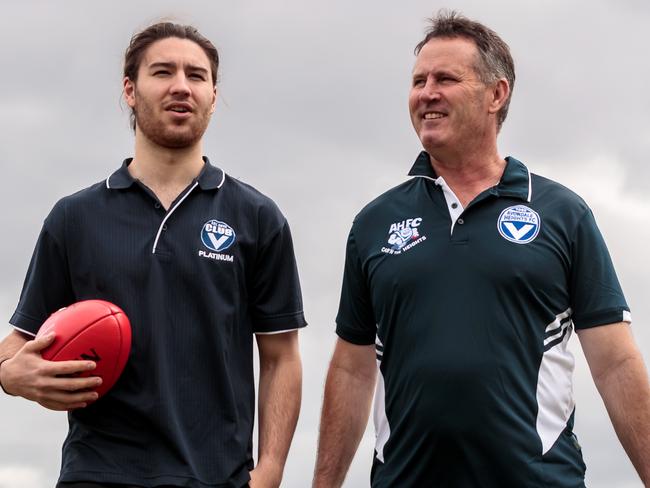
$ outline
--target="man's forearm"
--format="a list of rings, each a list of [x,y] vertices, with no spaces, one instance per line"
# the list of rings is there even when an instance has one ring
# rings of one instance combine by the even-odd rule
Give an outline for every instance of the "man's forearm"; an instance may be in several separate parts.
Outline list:
[[[0,342],[0,362],[11,358],[15,355],[17,351],[21,349],[25,343],[29,340],[26,336],[15,330],[8,335]]]
[[[363,435],[368,420],[371,402],[375,385],[374,375],[368,376],[334,363],[330,367],[326,383],[320,428],[320,434],[313,488],[329,488],[341,486]]]
[[[259,437],[258,460],[256,471],[262,471],[267,476],[273,479],[271,485],[279,484],[298,419],[301,401],[302,377],[301,359],[292,357],[275,361],[267,361],[261,360],[260,367],[259,394]]]
[[[5,389],[2,380],[2,363],[11,358],[24,346],[28,339],[20,333],[14,330],[0,342],[0,386],[2,390],[9,394]]]
[[[619,364],[610,371],[605,372],[595,379],[596,385],[602,397],[615,430],[621,443],[642,480],[646,486],[650,486],[650,388],[648,382],[647,372],[640,354],[634,354]]]

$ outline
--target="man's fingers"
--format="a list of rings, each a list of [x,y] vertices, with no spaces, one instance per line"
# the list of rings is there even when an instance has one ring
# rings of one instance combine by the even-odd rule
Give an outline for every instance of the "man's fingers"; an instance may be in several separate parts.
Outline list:
[[[95,391],[69,392],[57,390],[46,390],[34,398],[39,404],[49,409],[61,411],[84,407],[97,400],[98,395]]]
[[[96,362],[84,360],[62,361],[51,361],[41,358],[41,351],[54,341],[55,334],[49,334],[31,341],[26,342],[18,352],[10,359],[3,363],[3,386],[8,393],[36,401],[42,405],[54,410],[68,410],[72,408],[79,408],[80,404],[94,401],[98,396],[93,390],[101,384],[101,379],[96,376],[89,376],[96,367]]]
[[[37,402],[42,406],[51,410],[60,411],[67,411],[74,410],[80,408],[84,408],[89,404],[85,402],[74,403],[70,404],[71,403],[63,403],[51,401],[41,401]]]
[[[98,399],[98,395],[95,391],[74,392],[52,391],[45,395],[41,398],[41,402],[51,402],[60,404],[65,406],[66,409],[75,404],[92,402]]]
[[[73,360],[69,361],[48,361],[48,373],[53,376],[64,375],[71,375],[86,372],[95,369],[96,363],[92,361]]]
[[[68,410],[67,405],[55,402],[48,401],[42,400],[44,401],[38,401],[39,404],[44,407],[51,410],[58,411],[64,411]]]
[[[57,378],[52,381],[54,389],[70,392],[74,392],[80,390],[94,389],[101,385],[102,381],[101,377],[87,377],[85,378]]]
[[[52,332],[40,337],[39,337],[25,343],[23,347],[25,351],[34,352],[40,352],[52,343],[56,335]]]

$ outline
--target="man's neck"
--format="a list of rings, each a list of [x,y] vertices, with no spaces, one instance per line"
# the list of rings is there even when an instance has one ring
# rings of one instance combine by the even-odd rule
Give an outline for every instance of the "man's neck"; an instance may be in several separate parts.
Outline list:
[[[191,181],[199,175],[204,165],[202,157],[202,145],[200,141],[196,144],[185,148],[172,149],[159,146],[144,138],[136,136],[135,153],[134,158],[128,169],[132,177],[139,180],[152,190],[166,210],[180,193],[189,185]]]
[[[467,206],[474,198],[487,189],[497,185],[501,178],[506,165],[505,160],[499,156],[496,146],[480,151],[463,151],[459,153],[445,152],[433,150],[429,152],[431,163],[437,175],[442,177],[459,199],[463,207]]]

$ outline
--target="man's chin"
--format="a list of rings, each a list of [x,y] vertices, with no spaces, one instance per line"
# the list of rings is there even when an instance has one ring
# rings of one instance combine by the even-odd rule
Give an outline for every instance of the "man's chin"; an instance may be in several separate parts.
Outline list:
[[[442,138],[440,134],[423,133],[425,134],[419,134],[419,138],[423,147],[428,150],[431,149],[444,147],[445,143],[444,138]]]
[[[201,138],[190,137],[180,138],[174,138],[172,137],[157,141],[158,145],[170,149],[182,149],[190,147],[196,144]]]
[[[190,147],[199,142],[204,132],[190,131],[166,131],[166,132],[147,135],[150,140],[159,146],[171,149],[182,149]]]
[[[191,121],[185,121],[175,124],[166,123],[162,120],[151,117],[139,117],[136,113],[136,130],[139,130],[144,137],[158,146],[170,149],[182,149],[190,147],[196,144],[200,141],[208,126],[209,118],[199,119]]]

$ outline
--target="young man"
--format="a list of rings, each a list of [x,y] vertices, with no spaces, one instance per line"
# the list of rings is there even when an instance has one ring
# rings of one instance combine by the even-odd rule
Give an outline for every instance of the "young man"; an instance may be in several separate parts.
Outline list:
[[[371,396],[376,384],[375,410],[376,444],[371,480],[373,487],[584,487],[585,468],[578,442],[572,431],[574,412],[571,382],[574,361],[566,345],[575,327],[596,383],[623,446],[644,482],[650,484],[650,391],[645,367],[631,335],[629,311],[604,243],[588,206],[574,193],[554,182],[531,173],[521,161],[497,153],[497,134],[506,116],[515,77],[508,46],[489,28],[453,13],[439,15],[417,49],[409,102],[412,123],[424,148],[409,173],[414,178],[376,198],[357,215],[349,235],[342,295],[337,322],[338,339],[326,385],[314,487],[340,487],[367,422]]]
[[[136,154],[104,181],[59,201],[46,219],[32,259],[17,310],[10,320],[15,329],[0,345],[0,383],[7,393],[31,399],[52,410],[68,410],[70,427],[64,447],[59,487],[139,486],[242,487],[278,487],[298,416],[301,394],[301,367],[296,330],[306,325],[288,223],[273,202],[249,186],[234,179],[202,157],[202,137],[215,108],[218,52],[194,27],[159,22],[134,36],[126,52],[124,67],[124,99],[132,111]],[[120,380],[107,395],[94,403],[99,377],[77,378],[68,376],[95,367],[91,361],[48,362],[39,353],[54,339],[50,336],[32,340],[44,320],[55,310],[77,301],[92,298],[105,299],[119,305],[129,316],[133,331],[132,352]],[[260,358],[259,399],[259,453],[257,466],[253,470],[252,435],[254,414],[253,333],[257,340]]]

